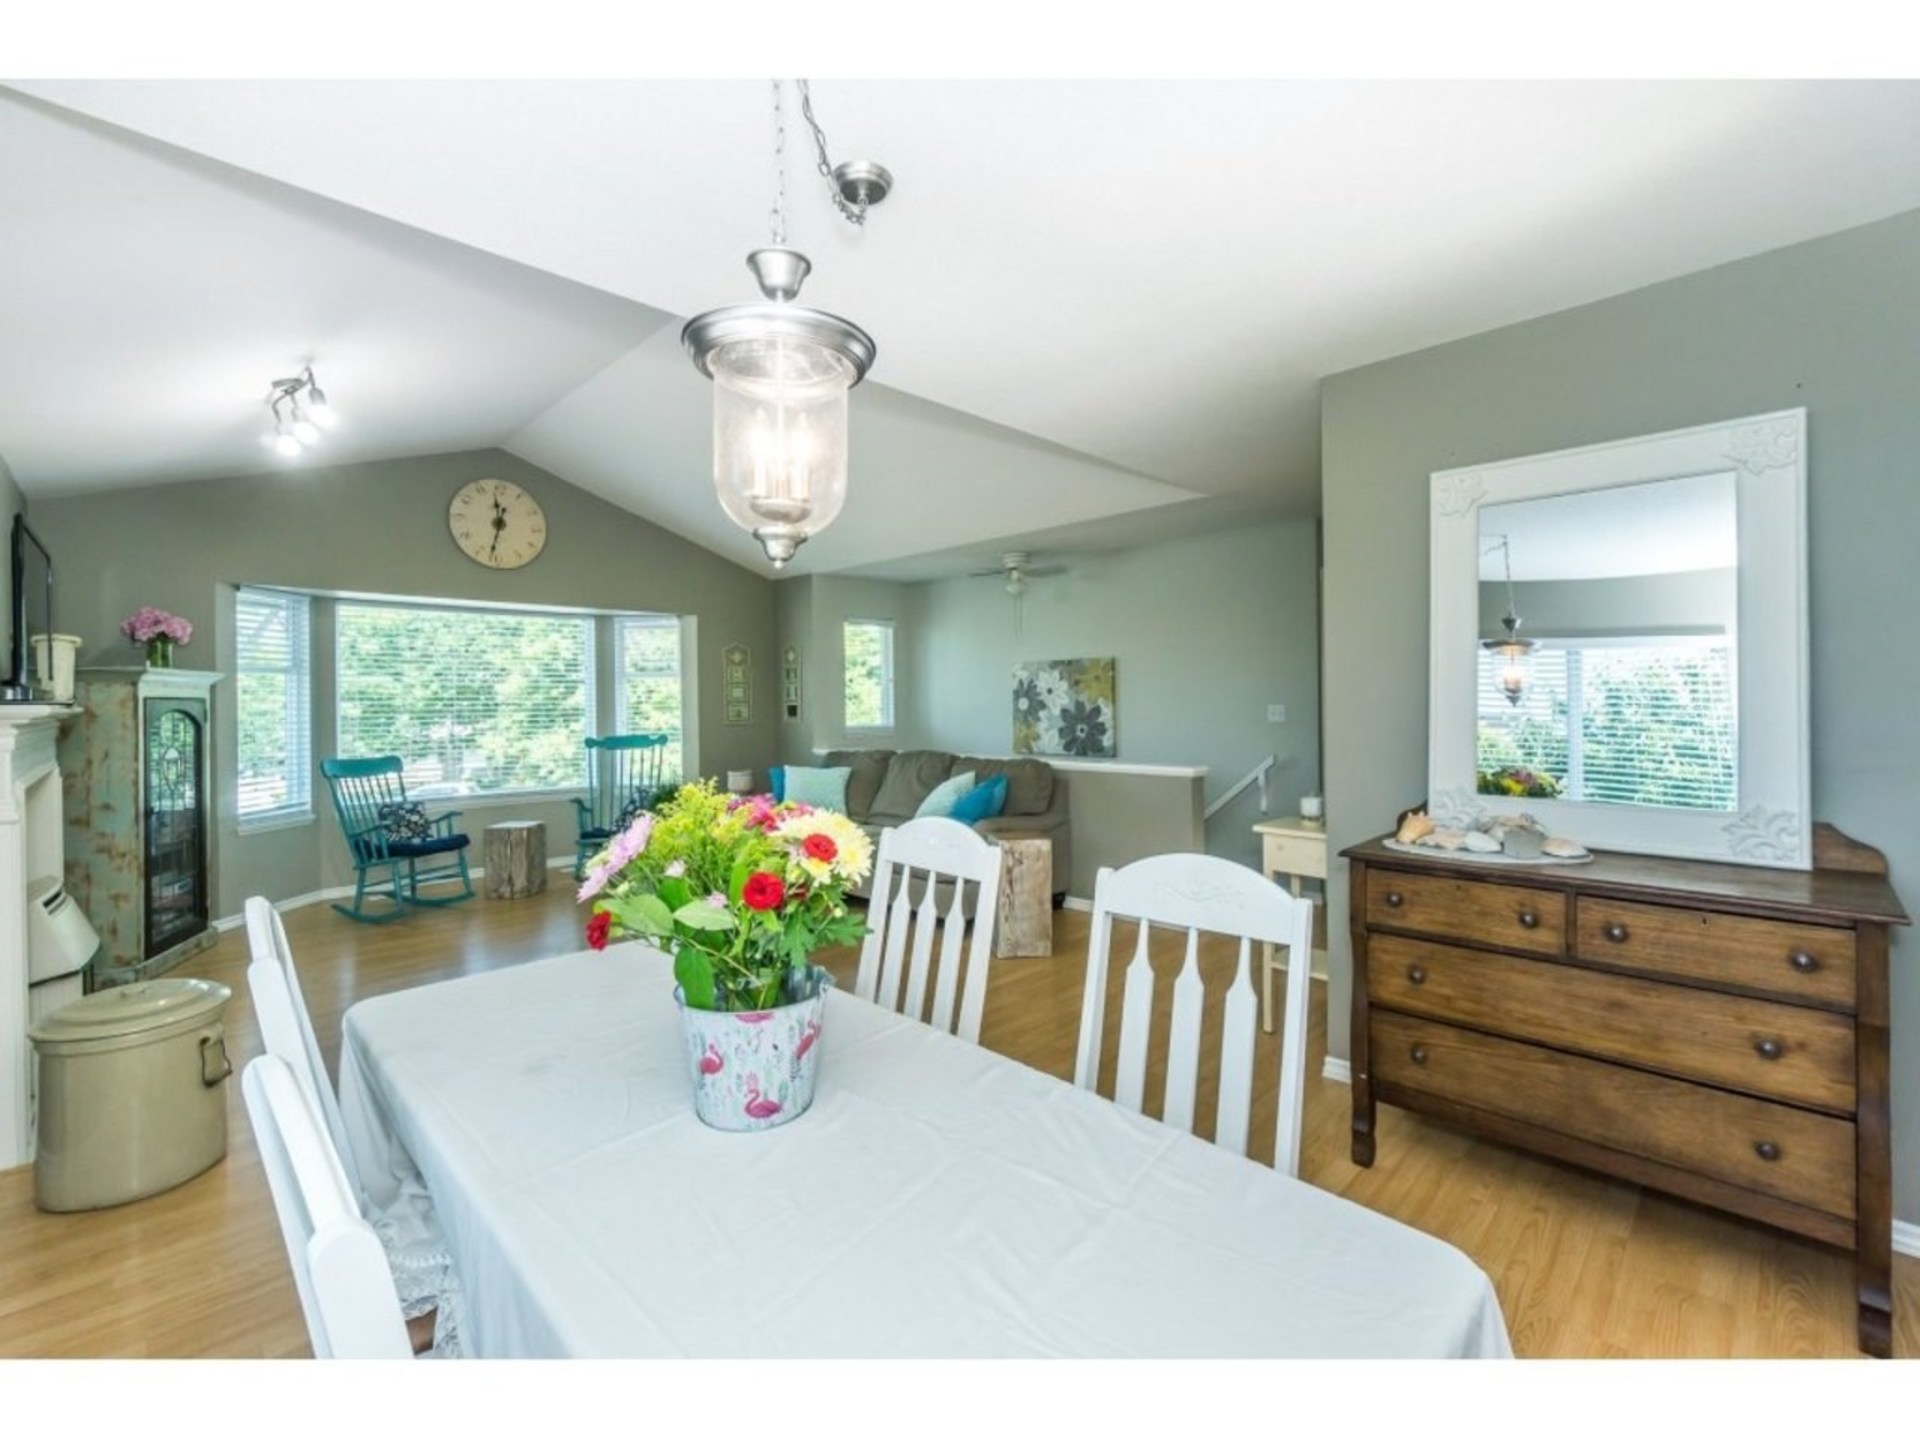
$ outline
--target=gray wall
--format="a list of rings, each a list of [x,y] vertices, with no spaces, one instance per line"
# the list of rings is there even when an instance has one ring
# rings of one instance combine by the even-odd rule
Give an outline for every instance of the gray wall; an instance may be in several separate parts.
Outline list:
[[[1721,569],[1581,580],[1515,582],[1511,590],[1523,637],[1567,639],[1694,634],[1733,631],[1737,615],[1737,569]],[[1504,582],[1481,582],[1479,588],[1481,638],[1500,638],[1508,595]]]
[[[1006,754],[1011,744],[1011,667],[1014,661],[1115,656],[1118,759],[1131,762],[1209,766],[1205,796],[1211,802],[1269,754],[1279,757],[1272,784],[1272,813],[1296,814],[1298,797],[1320,785],[1316,528],[1312,520],[1276,522],[1110,553],[1069,556],[1065,573],[1034,577],[1018,606],[995,578],[961,578],[925,584],[915,636],[917,742],[964,753]],[[1249,827],[1259,818],[1256,790],[1250,789],[1208,826],[1208,849],[1256,865],[1260,854]],[[1285,723],[1267,721],[1269,704],[1285,704]]]
[[[773,588],[779,647],[793,645],[801,654],[802,715],[798,721],[780,723],[780,754],[784,763],[811,764],[813,750],[849,747],[899,749],[921,744],[924,730],[919,707],[919,676],[926,660],[918,635],[922,586],[851,577],[813,576],[780,581]],[[853,620],[891,620],[895,627],[895,723],[890,731],[848,732],[845,725],[843,624]],[[777,704],[779,681],[776,656],[772,696]]]
[[[1425,796],[1429,472],[1800,406],[1808,408],[1813,813],[1885,853],[1910,908],[1920,899],[1920,828],[1913,823],[1919,695],[1920,497],[1920,212],[1913,213],[1327,379],[1323,388],[1327,789],[1330,836],[1336,850],[1388,828],[1397,812]],[[1920,945],[1905,931],[1896,934],[1892,978],[1895,1207],[1902,1219],[1920,1222]],[[1342,926],[1334,926],[1329,1053],[1346,1055],[1350,959]],[[1345,915],[1345,864],[1334,875],[1334,914]]]
[[[778,679],[770,582],[502,451],[486,450],[335,467],[281,469],[262,474],[34,501],[34,526],[55,559],[61,628],[85,637],[80,664],[138,664],[141,656],[118,634],[119,621],[141,604],[157,605],[195,622],[195,640],[176,654],[176,664],[232,673],[231,597],[222,589],[249,583],[392,596],[697,615],[697,754],[704,773],[764,765],[775,746]],[[234,721],[230,679],[216,693],[215,757],[219,814],[217,906],[231,914],[249,893],[281,898],[342,882],[347,872],[323,787],[316,786],[318,825],[239,836],[232,820]],[[460,486],[485,475],[526,487],[546,510],[550,540],[540,558],[519,570],[494,573],[465,558],[447,534],[446,507]],[[754,667],[754,724],[722,725],[720,650],[734,640],[750,646]],[[331,628],[321,613],[315,623],[315,748],[320,755],[332,741]],[[553,854],[572,849],[571,808],[548,804],[525,809],[469,807],[471,827],[506,818],[545,818]]]

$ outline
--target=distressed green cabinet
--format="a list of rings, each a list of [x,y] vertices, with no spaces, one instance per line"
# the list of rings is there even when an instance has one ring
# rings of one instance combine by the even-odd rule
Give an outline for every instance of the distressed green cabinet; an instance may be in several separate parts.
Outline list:
[[[67,890],[91,920],[103,943],[90,973],[93,987],[152,978],[211,943],[211,709],[216,673],[162,668],[97,668],[77,672],[75,698],[83,713],[61,730],[59,757],[64,780]]]

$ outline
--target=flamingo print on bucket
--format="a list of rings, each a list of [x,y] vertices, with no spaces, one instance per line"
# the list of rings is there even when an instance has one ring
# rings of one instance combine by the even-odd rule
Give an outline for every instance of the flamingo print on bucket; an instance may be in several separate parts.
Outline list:
[[[780,1113],[784,1107],[778,1102],[763,1096],[760,1090],[757,1076],[750,1075],[747,1080],[744,1108],[745,1113],[750,1117],[757,1120],[767,1120]]]
[[[709,1076],[717,1074],[724,1069],[724,1060],[715,1044],[710,1039],[698,1062],[699,1070],[702,1075]]]
[[[819,1020],[808,1020],[796,1046],[794,1058],[796,1064],[805,1057],[814,1044],[820,1031]]]

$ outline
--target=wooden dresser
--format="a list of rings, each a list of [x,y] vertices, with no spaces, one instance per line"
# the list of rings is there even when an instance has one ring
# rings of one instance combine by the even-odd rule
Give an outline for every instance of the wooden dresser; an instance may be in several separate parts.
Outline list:
[[[1373,1163],[1375,1105],[1382,1101],[1451,1122],[1490,1137],[1784,1228],[1856,1252],[1860,1348],[1883,1357],[1891,1351],[1891,1197],[1888,1046],[1889,926],[1908,923],[1878,852],[1816,826],[1816,870],[1799,872],[1611,853],[1579,865],[1517,866],[1408,854],[1372,840],[1342,852],[1351,861],[1353,1161]]]

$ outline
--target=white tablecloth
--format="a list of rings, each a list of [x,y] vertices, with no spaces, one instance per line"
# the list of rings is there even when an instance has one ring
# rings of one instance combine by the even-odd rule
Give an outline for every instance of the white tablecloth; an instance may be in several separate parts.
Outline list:
[[[1026,1356],[1507,1357],[1512,1351],[1487,1276],[1452,1246],[1012,1061],[836,991],[825,1014],[818,1096],[809,1113],[771,1132],[713,1132],[694,1118],[666,957],[637,944],[546,960],[360,1002],[346,1015],[341,1088],[347,1127],[375,1201],[389,1201],[407,1180],[425,1179],[466,1293],[466,1351],[479,1356]]]

